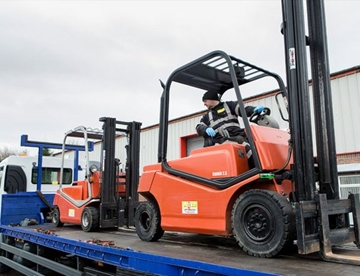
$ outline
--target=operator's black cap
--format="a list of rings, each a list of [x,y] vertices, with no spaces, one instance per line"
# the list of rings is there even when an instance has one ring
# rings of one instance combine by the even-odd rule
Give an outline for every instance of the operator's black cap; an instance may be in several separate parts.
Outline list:
[[[209,100],[215,100],[219,101],[219,97],[217,93],[214,91],[208,91],[205,93],[204,94],[202,98],[202,101]]]

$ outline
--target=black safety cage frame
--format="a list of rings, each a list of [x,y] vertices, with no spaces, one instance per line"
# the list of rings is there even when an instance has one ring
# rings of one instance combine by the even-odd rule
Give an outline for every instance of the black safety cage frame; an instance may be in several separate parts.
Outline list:
[[[244,104],[240,90],[240,86],[267,77],[271,77],[275,79],[278,85],[279,92],[283,99],[287,108],[287,95],[286,88],[283,81],[279,75],[266,70],[219,50],[215,50],[177,69],[170,75],[163,90],[161,98],[160,113],[158,161],[161,162],[164,170],[173,175],[177,176],[208,186],[218,189],[224,189],[261,172],[262,170],[260,163],[259,157],[255,149],[254,141],[250,129],[250,125],[247,118]],[[174,82],[200,89],[204,91],[213,91],[219,94],[220,98],[227,91],[233,88],[239,105],[242,118],[254,159],[255,167],[238,176],[229,178],[217,179],[209,179],[172,168],[167,161],[168,134],[170,95],[171,86]],[[281,116],[286,120],[279,103],[278,98],[276,98]]]

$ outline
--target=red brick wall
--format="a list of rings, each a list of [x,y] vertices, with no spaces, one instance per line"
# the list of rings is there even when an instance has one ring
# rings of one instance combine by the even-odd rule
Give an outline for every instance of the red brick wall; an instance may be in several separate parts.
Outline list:
[[[347,164],[360,163],[360,152],[351,152],[353,153],[341,154],[337,155],[337,161],[338,165],[343,164]]]

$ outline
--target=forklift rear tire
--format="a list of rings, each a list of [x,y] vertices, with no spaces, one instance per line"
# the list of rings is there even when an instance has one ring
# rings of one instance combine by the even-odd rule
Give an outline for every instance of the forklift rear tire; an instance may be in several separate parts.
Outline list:
[[[161,227],[160,220],[160,213],[159,209],[157,205],[147,201],[145,201],[140,203],[136,210],[135,215],[135,226],[137,234],[141,240],[150,242],[159,240],[163,236],[164,232]]]
[[[81,226],[83,230],[83,231],[88,232],[98,231],[99,227],[99,211],[97,208],[93,207],[89,206],[91,207],[85,207],[82,213],[81,220]]]
[[[57,207],[53,210],[52,215],[52,224],[56,227],[61,227],[65,224],[62,222],[61,223],[60,216],[60,212],[58,208]]]
[[[265,190],[249,190],[240,196],[235,203],[232,212],[232,225],[233,233],[239,245],[244,251],[250,255],[260,257],[273,257],[277,255],[292,242],[295,232],[295,216],[292,209],[291,203],[286,200],[283,196],[273,191]]]

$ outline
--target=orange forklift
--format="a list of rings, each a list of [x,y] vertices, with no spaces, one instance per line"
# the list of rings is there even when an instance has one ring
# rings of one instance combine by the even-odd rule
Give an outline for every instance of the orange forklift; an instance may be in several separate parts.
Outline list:
[[[124,226],[130,227],[134,225],[133,222],[134,213],[138,203],[138,195],[137,190],[139,178],[139,157],[140,135],[141,123],[137,122],[126,122],[118,121],[114,118],[102,117],[99,121],[103,123],[102,130],[94,130],[81,126],[67,132],[65,136],[63,144],[66,145],[67,138],[71,137],[75,138],[79,138],[84,141],[86,165],[85,170],[85,179],[76,181],[70,186],[63,187],[61,182],[53,200],[52,223],[57,227],[61,227],[64,223],[69,224],[81,225],[82,229],[87,232],[99,230],[101,228],[108,228]],[[120,160],[115,157],[115,146],[116,138],[120,135],[128,137],[128,144],[124,147],[126,148],[127,158],[124,171],[120,169]],[[101,141],[101,148],[100,167],[95,164],[90,165],[88,147],[89,143],[94,141]],[[64,161],[65,148],[63,147],[63,152],[62,157]]]
[[[360,227],[360,194],[350,194],[348,199],[339,199],[334,132],[325,27],[323,0],[307,0],[309,36],[305,36],[303,2],[295,0],[283,0],[283,30],[285,46],[288,88],[278,75],[220,51],[211,52],[175,70],[164,85],[161,98],[159,138],[158,163],[146,166],[140,180],[138,192],[148,200],[139,204],[135,214],[135,227],[139,238],[145,241],[158,241],[165,231],[183,232],[234,237],[242,249],[250,255],[260,257],[273,257],[296,244],[299,254],[319,252],[325,260],[360,265],[360,258],[333,253],[333,247],[353,242],[359,247]],[[198,91],[198,99],[206,91],[216,91],[220,97],[233,93],[240,106],[241,122],[244,128],[252,153],[254,166],[250,166],[243,145],[231,143],[216,145],[192,150],[189,156],[173,160],[167,159],[170,98],[178,85],[185,85],[191,91]],[[273,78],[278,85],[279,93],[276,97],[281,117],[286,120],[284,106],[289,116],[289,131],[258,125],[262,115],[247,118],[241,91],[244,86],[264,79]],[[310,46],[313,86],[317,154],[314,158],[307,70],[306,43]],[[354,224],[350,225],[349,216],[353,217]],[[279,104],[282,97],[285,104]]]

